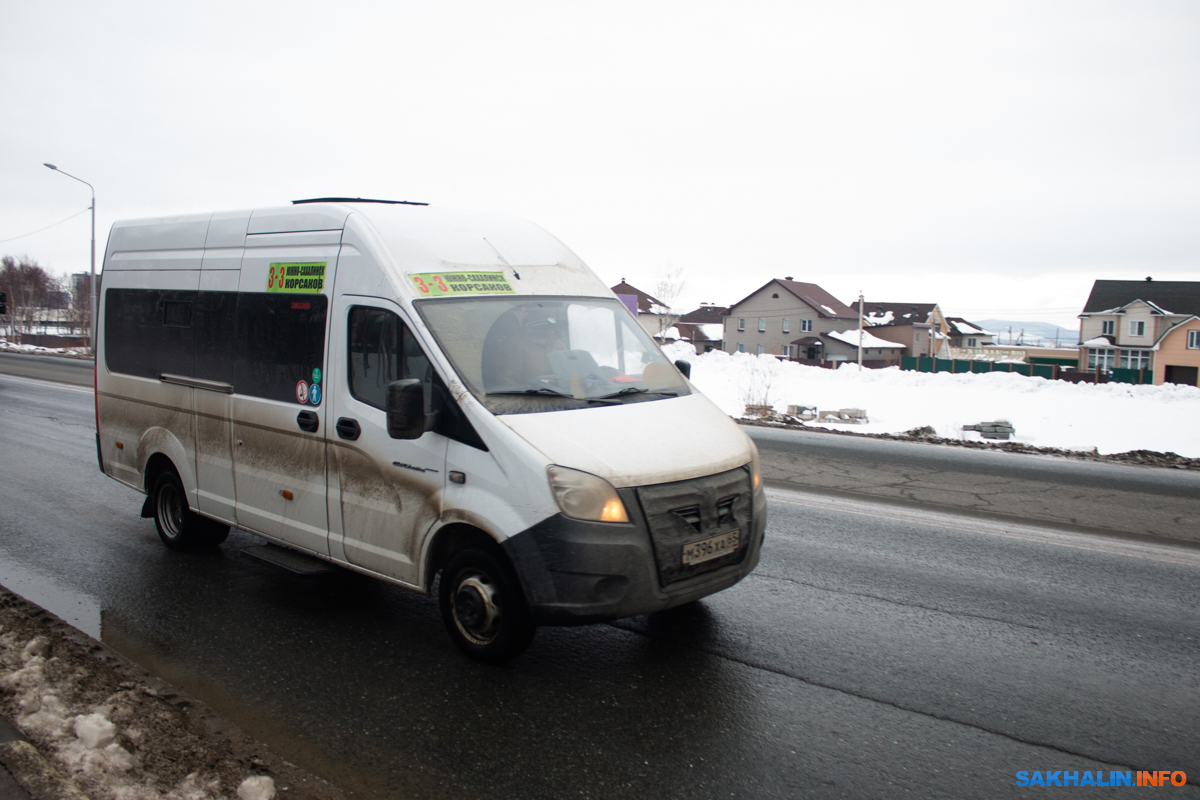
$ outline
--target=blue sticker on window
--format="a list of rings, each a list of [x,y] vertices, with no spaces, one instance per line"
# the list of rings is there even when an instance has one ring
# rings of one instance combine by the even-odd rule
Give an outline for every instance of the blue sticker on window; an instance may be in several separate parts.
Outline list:
[[[319,385],[312,385],[309,389],[309,398],[312,404],[316,405],[319,404],[321,395],[321,389]]]

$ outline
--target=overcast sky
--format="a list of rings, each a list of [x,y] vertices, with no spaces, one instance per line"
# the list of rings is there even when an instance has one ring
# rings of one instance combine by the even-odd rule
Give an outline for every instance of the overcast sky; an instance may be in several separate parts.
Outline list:
[[[50,161],[96,186],[98,258],[115,219],[285,204],[295,198],[335,195],[403,199],[518,214],[552,231],[611,284],[623,278],[652,293],[660,272],[683,266],[688,284],[679,304],[733,303],[775,276],[818,283],[843,301],[936,302],[953,316],[1055,321],[1073,328],[1094,278],[1200,280],[1200,2],[769,2],[456,2],[308,3],[8,2],[0,4],[0,241],[42,228],[88,207],[88,188],[41,166]],[[0,243],[0,254],[26,253],[57,274],[88,269],[88,213],[44,232]]]

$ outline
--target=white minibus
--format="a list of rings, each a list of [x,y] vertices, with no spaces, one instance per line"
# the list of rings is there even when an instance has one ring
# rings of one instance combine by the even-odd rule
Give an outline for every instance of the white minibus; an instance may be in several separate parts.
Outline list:
[[[446,629],[463,652],[482,661],[503,662],[526,649],[538,624],[581,624],[661,611],[734,585],[757,565],[765,523],[765,504],[755,447],[739,427],[687,381],[688,364],[670,362],[620,301],[568,248],[537,226],[516,218],[393,201],[323,198],[282,207],[125,221],[113,225],[104,257],[97,329],[96,402],[98,456],[103,473],[147,495],[142,516],[152,516],[164,544],[178,550],[219,545],[233,526],[254,533],[291,559],[320,560],[428,594],[436,588]]]

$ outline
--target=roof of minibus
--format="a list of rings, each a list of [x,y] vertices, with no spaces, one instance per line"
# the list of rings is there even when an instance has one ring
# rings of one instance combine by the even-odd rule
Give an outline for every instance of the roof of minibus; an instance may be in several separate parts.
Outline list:
[[[466,293],[487,294],[611,296],[611,292],[568,247],[543,229],[527,220],[508,215],[419,205],[372,202],[320,202],[246,210],[120,221],[113,224],[105,256],[106,268],[117,251],[167,251],[192,253],[198,267],[200,251],[216,247],[237,247],[257,235],[343,230],[343,244],[352,238],[361,249],[369,250],[405,295],[417,300],[423,296],[415,287],[421,284],[414,276],[450,274],[478,287]],[[170,267],[184,268],[183,262],[175,257]],[[487,276],[502,273],[504,278],[488,282]],[[489,290],[498,285],[502,291]]]
[[[610,290],[574,253],[555,237],[529,221],[509,215],[426,206],[371,203],[345,204],[351,211],[345,229],[373,238],[356,218],[367,222],[382,241],[395,269],[406,276],[448,273],[502,273],[513,294],[611,296]],[[401,280],[402,287],[416,298],[421,296],[410,276]]]

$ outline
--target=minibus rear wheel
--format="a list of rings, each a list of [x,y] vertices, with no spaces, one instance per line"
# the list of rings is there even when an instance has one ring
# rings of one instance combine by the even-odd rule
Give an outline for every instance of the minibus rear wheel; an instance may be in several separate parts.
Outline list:
[[[169,549],[180,551],[219,545],[228,535],[229,527],[199,516],[189,509],[181,482],[173,471],[168,470],[161,473],[155,482],[152,494],[153,517],[160,538]]]
[[[532,641],[536,628],[515,575],[508,565],[483,549],[468,548],[459,551],[448,561],[442,571],[439,587],[439,602],[445,627],[455,644],[470,657],[486,663],[503,663],[522,653]]]

